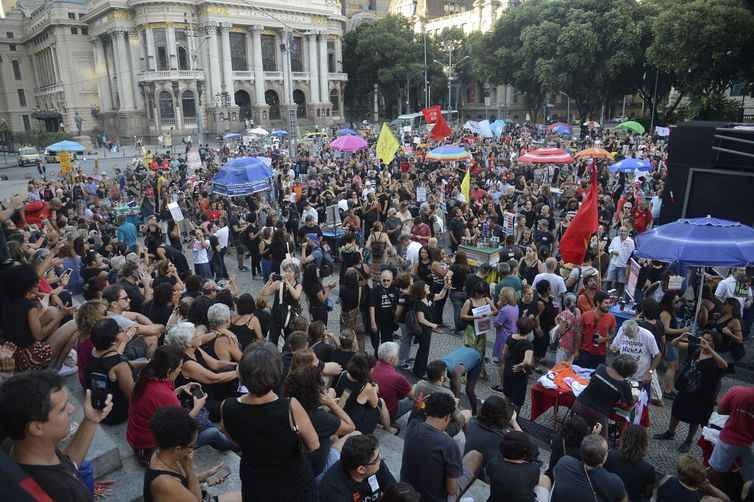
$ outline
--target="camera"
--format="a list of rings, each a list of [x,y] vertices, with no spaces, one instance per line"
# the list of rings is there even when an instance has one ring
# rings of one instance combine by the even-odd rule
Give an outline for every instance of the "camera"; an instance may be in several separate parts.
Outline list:
[[[272,273],[269,277],[273,280],[271,281],[278,281],[282,280],[282,276],[280,274],[276,273]]]

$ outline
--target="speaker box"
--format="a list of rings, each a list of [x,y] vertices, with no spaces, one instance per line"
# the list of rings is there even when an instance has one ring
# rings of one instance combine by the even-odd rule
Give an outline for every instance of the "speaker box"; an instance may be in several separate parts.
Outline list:
[[[668,163],[669,169],[661,212],[661,223],[668,223],[680,218],[704,217],[708,215],[754,225],[754,126],[721,122],[693,122],[672,128],[668,149],[669,153]]]

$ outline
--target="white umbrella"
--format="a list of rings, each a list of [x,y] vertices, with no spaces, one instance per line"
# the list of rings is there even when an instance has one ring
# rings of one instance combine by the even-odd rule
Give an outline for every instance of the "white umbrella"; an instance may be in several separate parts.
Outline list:
[[[259,127],[252,129],[248,132],[251,134],[261,136],[265,136],[269,135],[269,132],[263,128]]]

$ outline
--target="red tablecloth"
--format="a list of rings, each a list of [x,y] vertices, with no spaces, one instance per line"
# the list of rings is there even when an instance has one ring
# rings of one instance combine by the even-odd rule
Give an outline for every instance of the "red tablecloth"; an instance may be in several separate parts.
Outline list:
[[[534,383],[531,387],[530,393],[531,405],[530,420],[534,421],[543,413],[552,407],[556,407],[556,414],[560,406],[570,408],[575,401],[575,397],[572,392],[567,392],[557,389],[548,389],[538,383]],[[641,425],[644,427],[650,427],[649,407],[645,406],[641,418]],[[620,415],[611,414],[609,418],[616,422],[624,420]]]
[[[714,444],[709,441],[702,436],[700,436],[697,443],[702,450],[703,456],[703,462],[705,467],[708,467],[709,463],[708,462],[714,448]]]

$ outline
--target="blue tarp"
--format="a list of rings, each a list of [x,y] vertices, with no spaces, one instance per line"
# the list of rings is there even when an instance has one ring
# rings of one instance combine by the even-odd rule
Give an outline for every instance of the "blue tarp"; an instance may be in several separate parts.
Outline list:
[[[230,161],[224,165],[213,179],[213,193],[231,197],[244,196],[271,189],[273,172],[268,163],[269,159],[258,157],[240,157]]]

